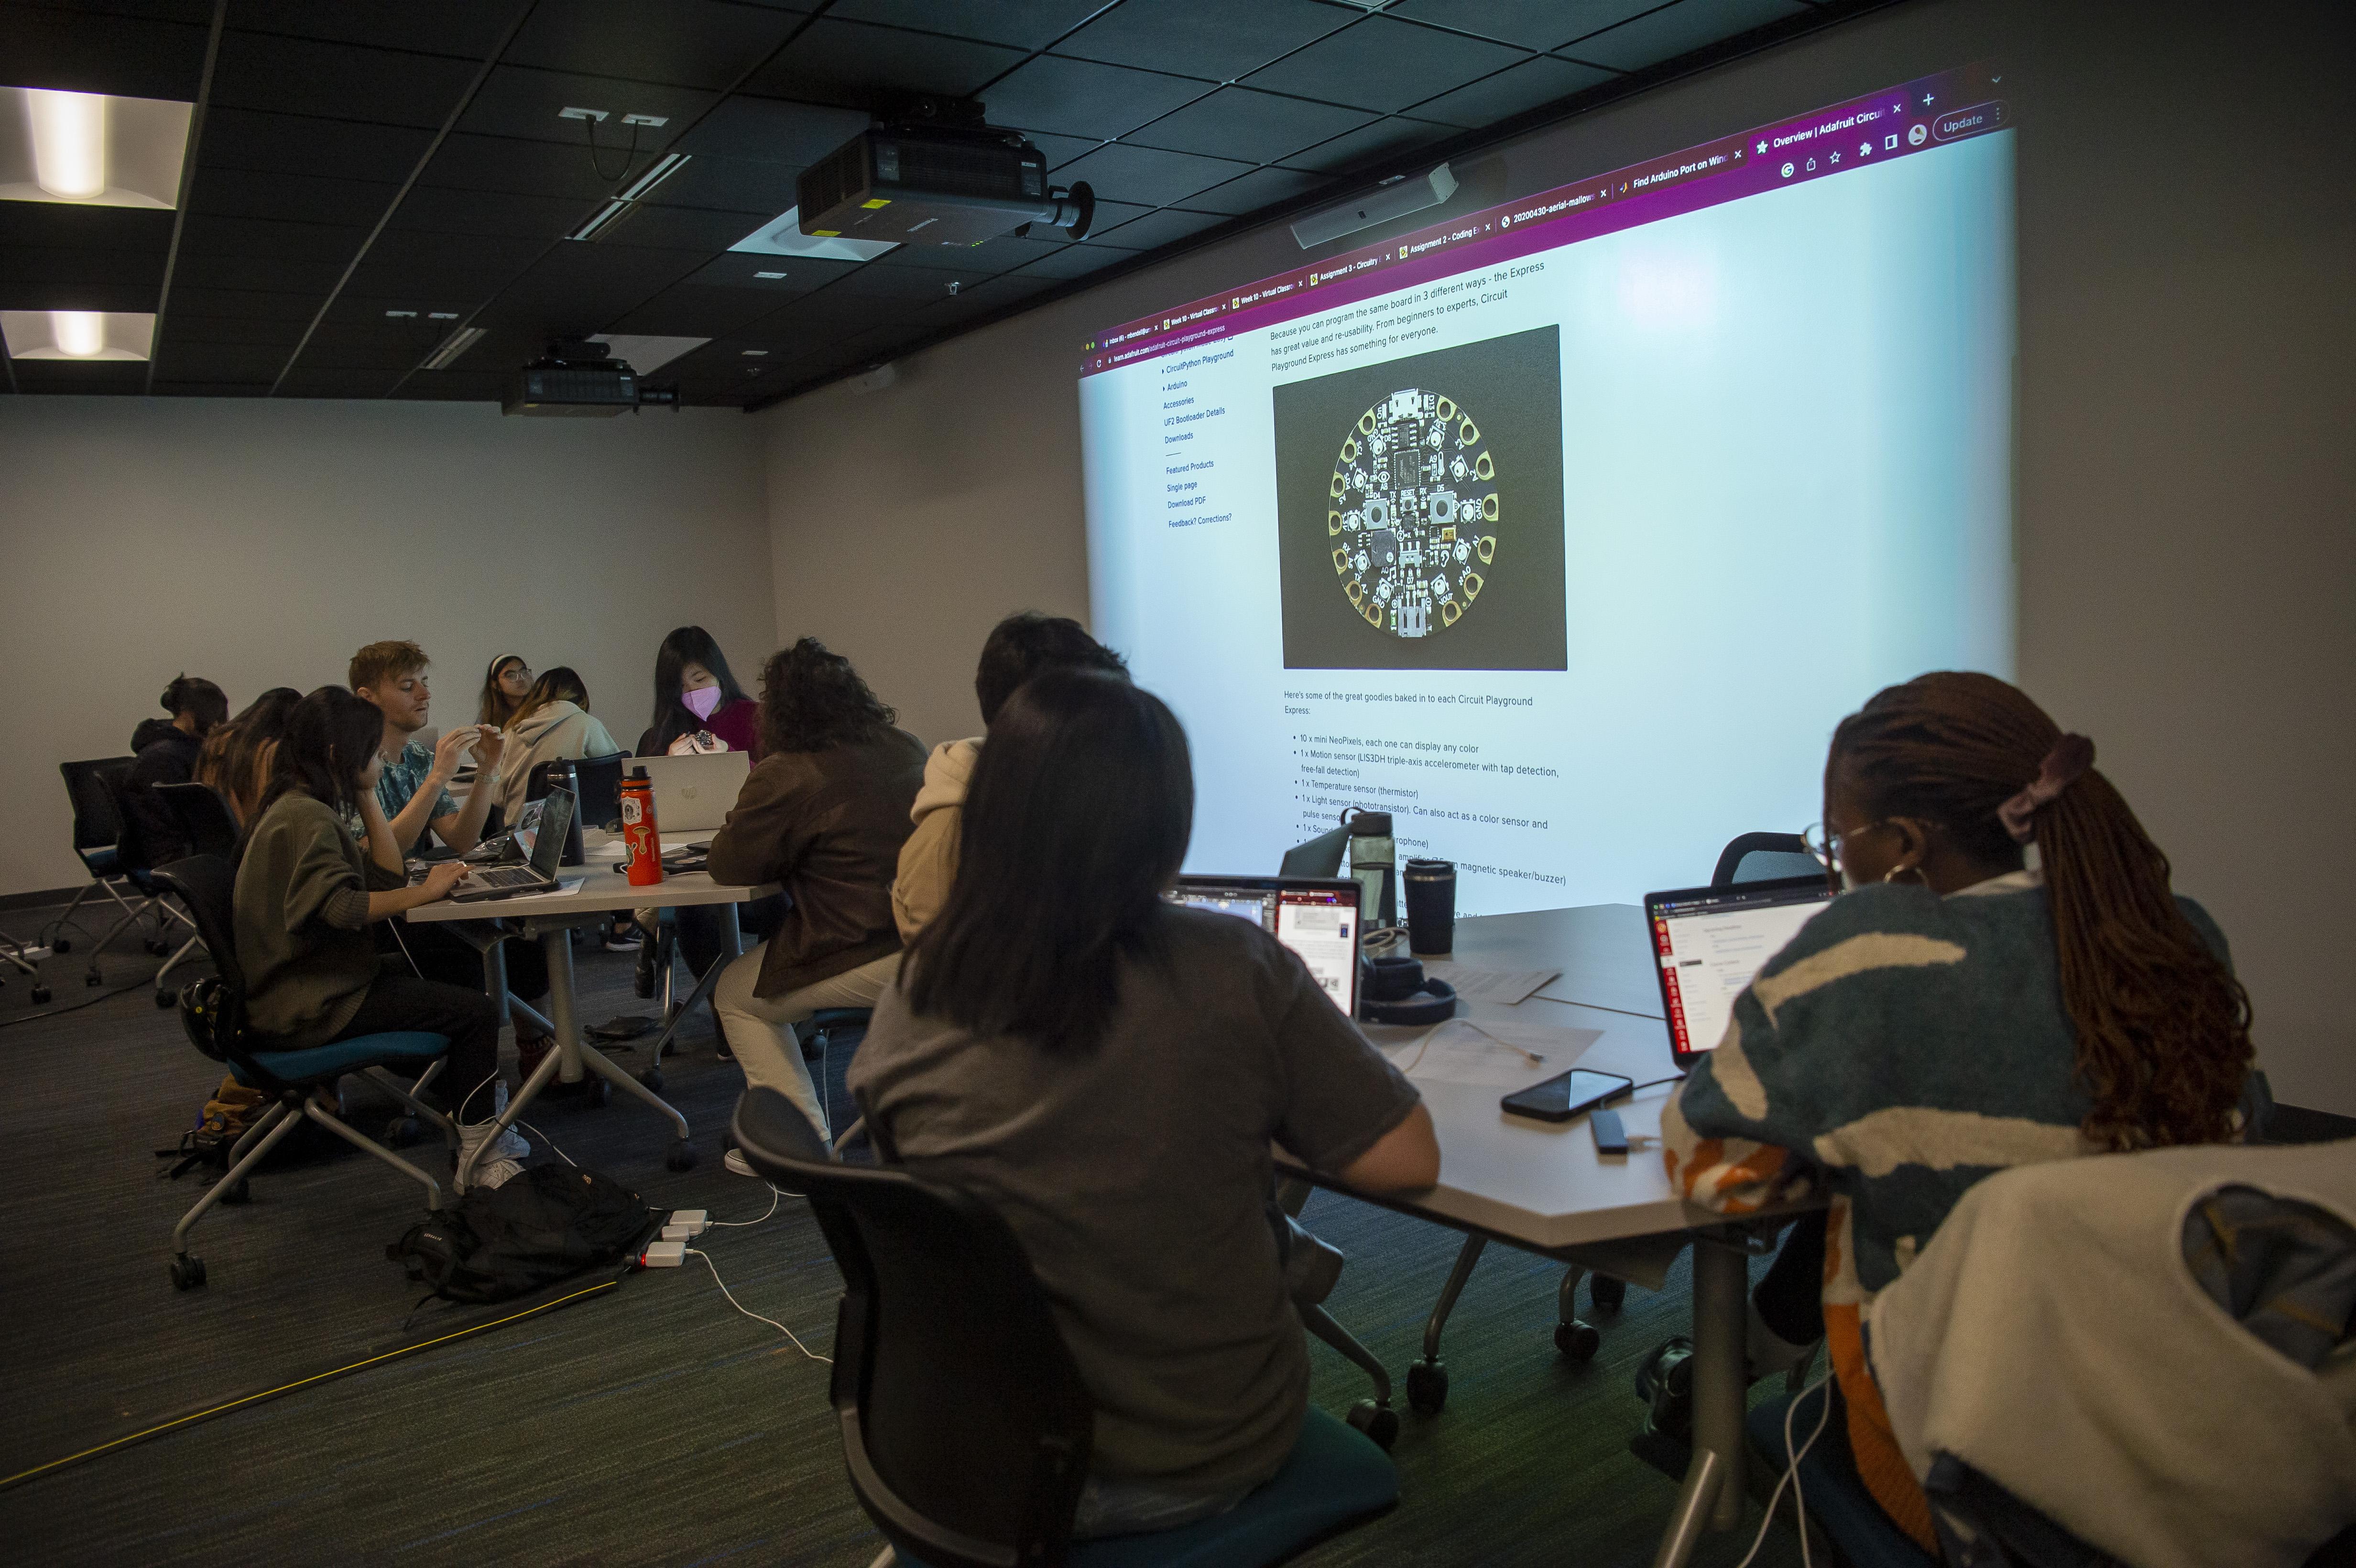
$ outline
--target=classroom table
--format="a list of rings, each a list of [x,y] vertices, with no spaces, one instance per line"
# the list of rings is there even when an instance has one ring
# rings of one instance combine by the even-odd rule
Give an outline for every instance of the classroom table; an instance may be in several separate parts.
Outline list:
[[[674,1171],[691,1168],[697,1157],[687,1120],[649,1087],[581,1039],[573,987],[571,931],[599,923],[617,910],[718,905],[724,910],[723,956],[704,978],[689,1002],[668,1020],[659,1045],[741,946],[735,906],[779,891],[777,884],[745,886],[715,882],[708,872],[670,872],[657,885],[633,886],[621,870],[618,840],[590,847],[585,864],[559,869],[560,883],[580,882],[575,890],[481,902],[441,901],[410,909],[404,918],[423,923],[458,923],[456,932],[484,953],[487,988],[508,1015],[503,939],[517,935],[539,938],[546,955],[551,988],[551,1032],[556,1044],[497,1119],[497,1130],[477,1147],[456,1174],[462,1190],[470,1180],[474,1165],[552,1078],[574,1084],[591,1072],[669,1117],[675,1135],[668,1163]],[[662,835],[666,852],[711,837],[708,831]]]
[[[1498,1107],[1501,1095],[1577,1065],[1626,1075],[1640,1085],[1675,1073],[1640,907],[1604,905],[1459,920],[1452,962],[1489,970],[1561,971],[1519,1005],[1461,1001],[1458,1017],[1476,1022],[1596,1031],[1591,1042],[1519,1067],[1520,1083],[1415,1080],[1431,1114],[1443,1158],[1440,1183],[1425,1192],[1373,1199],[1280,1157],[1288,1175],[1466,1232],[1468,1240],[1427,1333],[1427,1359],[1436,1354],[1439,1328],[1485,1241],[1495,1240],[1572,1264],[1562,1286],[1562,1320],[1572,1325],[1569,1294],[1583,1269],[1659,1288],[1676,1253],[1693,1244],[1694,1453],[1655,1563],[1661,1568],[1684,1564],[1703,1529],[1731,1530],[1740,1524],[1744,1500],[1745,1330],[1749,1258],[1762,1247],[1762,1221],[1780,1221],[1811,1205],[1795,1205],[1737,1222],[1675,1196],[1656,1142],[1618,1157],[1598,1154],[1585,1116],[1557,1125],[1508,1115]],[[1630,1135],[1659,1135],[1659,1114],[1676,1086],[1664,1083],[1613,1104]],[[1425,1029],[1367,1025],[1368,1038],[1403,1059]]]

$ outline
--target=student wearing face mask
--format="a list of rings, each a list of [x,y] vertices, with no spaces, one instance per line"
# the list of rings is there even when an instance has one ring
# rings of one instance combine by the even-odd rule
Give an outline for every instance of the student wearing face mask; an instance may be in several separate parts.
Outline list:
[[[759,705],[740,687],[715,639],[701,626],[675,628],[661,643],[655,669],[653,722],[640,738],[636,754],[644,756],[739,750],[759,759]]]

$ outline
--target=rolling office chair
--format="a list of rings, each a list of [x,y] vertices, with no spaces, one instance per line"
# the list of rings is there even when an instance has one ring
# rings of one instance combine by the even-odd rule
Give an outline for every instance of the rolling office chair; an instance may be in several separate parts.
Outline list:
[[[345,1073],[359,1072],[442,1134],[455,1160],[460,1142],[455,1123],[415,1097],[440,1072],[450,1040],[440,1033],[401,1031],[374,1034],[300,1050],[260,1051],[244,1030],[244,982],[233,948],[233,869],[226,858],[201,854],[154,870],[153,881],[185,904],[220,973],[217,984],[193,983],[179,994],[182,1021],[193,1043],[208,1058],[225,1064],[239,1083],[270,1094],[274,1102],[231,1149],[228,1171],[180,1220],[173,1232],[170,1278],[183,1291],[206,1284],[205,1264],[187,1251],[187,1236],[214,1204],[246,1201],[249,1172],[305,1118],[424,1186],[428,1211],[443,1207],[443,1188],[434,1176],[354,1129],[336,1115],[334,1087]],[[419,1072],[413,1085],[405,1086],[386,1069],[393,1066]]]
[[[802,1114],[775,1090],[755,1088],[740,1099],[732,1125],[737,1146],[762,1177],[807,1196],[846,1284],[839,1304],[830,1389],[853,1493],[889,1543],[874,1568],[1244,1568],[1282,1563],[1395,1507],[1398,1482],[1390,1460],[1374,1444],[1313,1406],[1283,1470],[1227,1513],[1173,1531],[1073,1542],[1070,1529],[1087,1472],[1094,1409],[1019,1241],[997,1212],[958,1189],[891,1169],[834,1164]]]
[[[98,956],[120,931],[144,912],[156,915],[159,934],[143,944],[151,955],[169,956],[155,976],[156,1007],[166,1009],[175,1004],[176,995],[165,983],[169,972],[202,944],[190,919],[173,905],[153,879],[150,857],[141,837],[137,818],[128,808],[127,771],[101,775],[123,829],[116,848],[120,872],[145,899],[137,913],[125,915],[99,943],[84,982],[89,986],[100,985]],[[174,950],[166,933],[174,921],[189,927],[190,935]]]
[[[1802,835],[1754,831],[1737,836],[1723,848],[1708,885],[1714,888],[1726,888],[1751,882],[1824,874],[1825,867],[1807,850]]]
[[[233,858],[239,833],[237,823],[225,800],[209,785],[192,782],[150,786],[174,819],[192,854]],[[164,1009],[175,1005],[178,993],[166,983],[172,969],[203,945],[200,937],[192,935],[155,976],[156,1006]]]
[[[78,891],[62,915],[43,929],[53,937],[49,944],[59,954],[71,951],[72,941],[63,933],[68,926],[81,930],[75,917],[85,897],[102,891],[127,913],[135,908],[117,884],[123,878],[119,843],[123,835],[123,824],[106,781],[110,774],[120,780],[136,759],[125,756],[59,763],[72,808],[72,848],[91,878],[91,884]]]

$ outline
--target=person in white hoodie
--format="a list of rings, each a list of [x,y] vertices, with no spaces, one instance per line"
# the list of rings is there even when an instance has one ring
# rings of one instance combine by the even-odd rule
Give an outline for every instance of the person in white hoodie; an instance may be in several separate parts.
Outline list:
[[[534,765],[548,760],[613,756],[622,751],[604,724],[587,710],[588,697],[580,676],[569,667],[559,666],[543,672],[504,728],[510,748],[498,803],[509,823],[514,823],[526,802],[528,778]]]
[[[920,790],[910,812],[915,829],[901,849],[892,895],[894,920],[904,943],[912,940],[944,907],[957,870],[965,798],[984,736],[938,743],[928,755]],[[1071,619],[1023,611],[1000,622],[984,644],[974,682],[985,730],[1018,688],[1045,669],[1069,667],[1128,676],[1126,662]]]

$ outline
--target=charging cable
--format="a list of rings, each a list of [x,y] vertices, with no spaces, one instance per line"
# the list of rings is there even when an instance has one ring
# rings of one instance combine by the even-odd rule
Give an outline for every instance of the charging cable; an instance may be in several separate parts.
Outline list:
[[[704,1261],[721,1292],[734,1308],[743,1315],[777,1329],[808,1359],[819,1363],[832,1365],[832,1358],[812,1352],[787,1326],[774,1319],[751,1311],[741,1305],[725,1285],[710,1255],[701,1250],[691,1247],[685,1249],[688,1254],[698,1256]]]
[[[1786,1482],[1792,1485],[1801,1539],[1804,1568],[1813,1568],[1800,1465],[1826,1428],[1832,1401],[1827,1393],[1823,1400],[1815,1426],[1795,1454],[1794,1450],[1793,1420],[1802,1401],[1811,1393],[1824,1390],[1834,1375],[1829,1372],[1793,1399],[1783,1419],[1783,1434],[1788,1467],[1767,1501],[1761,1528],[1751,1547],[1735,1568],[1750,1568],[1773,1522],[1774,1511]]]

